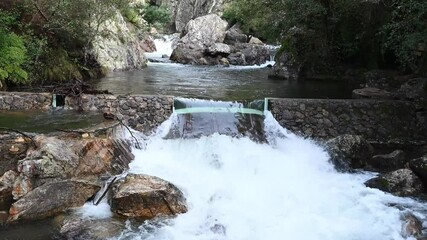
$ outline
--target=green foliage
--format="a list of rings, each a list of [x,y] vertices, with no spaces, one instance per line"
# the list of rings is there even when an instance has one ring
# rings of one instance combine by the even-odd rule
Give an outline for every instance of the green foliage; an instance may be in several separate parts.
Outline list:
[[[7,80],[11,81],[15,83],[26,83],[28,79],[28,75],[26,71],[21,66],[26,62],[27,58],[27,50],[24,44],[23,38],[14,33],[10,31],[10,27],[15,23],[15,17],[11,14],[0,9],[0,80]]]
[[[169,22],[171,18],[168,9],[164,7],[161,7],[149,5],[144,8],[143,13],[144,19],[150,24],[156,24],[156,23],[160,24],[164,24]]]
[[[222,16],[232,23],[240,23],[243,31],[256,35],[271,42],[279,41],[282,45],[281,51],[285,51],[291,54],[297,61],[314,66],[328,63],[332,66],[337,63],[350,63],[371,68],[391,64],[382,56],[386,52],[391,52],[402,67],[414,71],[422,71],[427,69],[427,59],[426,55],[427,43],[427,0],[388,0],[383,2],[352,0],[342,0],[338,1],[328,0],[233,0]]]
[[[42,71],[42,77],[43,81],[52,82],[64,82],[77,79],[81,80],[83,78],[80,72],[80,69],[78,64],[74,59],[69,56],[68,52],[61,48],[59,49],[53,49],[48,52],[46,62],[44,67]]]
[[[423,68],[425,63],[427,46],[427,1],[423,0],[392,0],[393,8],[390,21],[383,27],[383,33],[386,38],[384,48],[394,52],[398,61],[403,69],[409,69],[416,72],[424,69]]]
[[[132,7],[128,7],[122,10],[122,14],[128,22],[133,23],[131,24],[135,24],[137,23],[139,18],[139,14],[137,9]]]

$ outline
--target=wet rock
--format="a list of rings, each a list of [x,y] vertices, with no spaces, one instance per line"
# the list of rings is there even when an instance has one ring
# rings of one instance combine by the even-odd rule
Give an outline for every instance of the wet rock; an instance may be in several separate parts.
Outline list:
[[[246,62],[244,54],[240,52],[236,52],[238,53],[231,53],[227,58],[227,59],[231,65],[246,65]]]
[[[15,134],[3,133],[2,135],[0,132],[0,176],[7,172],[7,171],[12,170],[17,171],[17,165],[19,160],[25,158],[29,145],[26,140],[19,135]]]
[[[11,170],[7,172],[2,176],[0,178],[0,203],[5,203],[10,202],[13,198],[12,192],[15,180],[17,179],[18,175],[19,174]]]
[[[425,100],[427,96],[427,78],[414,78],[416,79],[412,79],[401,85],[396,94],[399,97],[403,99],[410,100],[416,100],[418,99]]]
[[[404,168],[405,165],[407,161],[405,161],[405,153],[401,150],[396,150],[388,154],[380,155],[376,155],[367,161],[368,166],[369,165],[368,169],[380,172],[387,172],[396,170]]]
[[[278,58],[276,55],[276,62],[271,69],[268,75],[269,78],[273,78],[289,80],[298,79],[302,68],[302,64],[295,61],[293,57],[289,54],[285,52],[279,54]]]
[[[352,90],[352,97],[356,99],[389,99],[392,97],[391,93],[385,90],[376,88],[368,87],[365,88]]]
[[[348,171],[352,169],[361,168],[365,166],[368,159],[372,158],[373,152],[373,148],[362,136],[356,135],[342,135],[331,139],[326,142],[326,148],[330,156],[331,161],[335,166],[337,170],[342,171]]]
[[[417,217],[410,213],[407,213],[402,216],[403,225],[402,226],[402,233],[403,237],[407,238],[410,237],[414,237],[416,238],[421,237],[423,228],[422,223]]]
[[[423,155],[425,156],[415,159],[409,161],[409,166],[412,171],[426,184],[427,184],[427,155]]]
[[[67,180],[46,184],[45,184],[33,190],[13,204],[9,212],[10,215],[8,221],[10,222],[14,222],[22,220],[32,220],[41,219],[54,216],[70,208],[81,206],[99,190],[100,186],[81,181]]]
[[[122,173],[127,168],[129,163],[134,157],[131,152],[129,143],[121,140],[116,140],[109,138],[73,138],[65,136],[51,136],[39,135],[34,139],[39,147],[30,151],[25,159],[19,161],[18,168],[20,175],[16,183],[15,181],[14,198],[18,199],[36,187],[45,183],[57,180],[74,178],[97,182],[100,175],[113,175]]]
[[[369,180],[364,184],[371,188],[376,188],[383,191],[399,196],[403,197],[412,196],[418,195],[424,191],[423,183],[421,181],[411,170],[407,169],[400,169],[389,173],[382,174],[375,178]]]
[[[255,37],[252,36],[249,41],[249,44],[261,45],[265,45],[264,44],[259,38]]]
[[[170,216],[187,212],[186,201],[182,192],[177,187],[170,183],[159,178],[146,175],[130,174],[122,179],[115,182],[112,188],[112,194],[111,205],[112,211],[123,216],[140,218],[145,219],[150,219],[159,215]]]
[[[268,49],[265,45],[254,44],[248,43],[242,43],[234,45],[235,52],[241,52],[242,54],[245,58],[245,64],[248,65],[260,65],[270,60],[270,53]]]
[[[115,219],[116,218],[98,219],[83,218],[76,216],[65,216],[67,217],[60,216],[55,219],[55,222],[57,222],[61,239],[86,240],[86,239],[99,240],[108,239],[116,237],[125,229],[125,224],[123,220]]]

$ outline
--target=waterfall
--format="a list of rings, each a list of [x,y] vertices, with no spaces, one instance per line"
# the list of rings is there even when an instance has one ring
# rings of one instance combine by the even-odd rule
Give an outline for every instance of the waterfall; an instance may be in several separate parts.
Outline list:
[[[171,35],[166,35],[160,38],[156,39],[154,39],[154,42],[156,47],[156,51],[152,53],[145,53],[146,57],[150,60],[153,61],[159,61],[164,60],[169,58],[173,51],[173,43],[177,40],[178,36],[175,34]]]
[[[146,147],[141,150],[133,149],[136,158],[130,165],[130,172],[157,176],[173,183],[185,193],[189,207],[189,211],[172,219],[165,220],[161,218],[145,222],[137,227],[130,228],[121,233],[120,239],[197,240],[228,239],[232,240],[283,239],[311,239],[333,240],[352,239],[356,240],[405,239],[401,234],[402,223],[400,217],[406,206],[417,205],[413,199],[396,197],[378,190],[365,187],[363,183],[373,175],[368,173],[346,174],[336,172],[330,163],[328,155],[325,150],[314,142],[297,136],[280,127],[269,111],[265,111],[265,117],[256,119],[261,122],[268,142],[258,142],[244,136],[236,137],[215,133],[194,138],[181,138],[171,139],[165,138],[179,121],[179,114],[175,113],[158,130],[157,134],[146,140]],[[228,117],[235,116],[233,111]],[[401,208],[391,207],[398,204]]]

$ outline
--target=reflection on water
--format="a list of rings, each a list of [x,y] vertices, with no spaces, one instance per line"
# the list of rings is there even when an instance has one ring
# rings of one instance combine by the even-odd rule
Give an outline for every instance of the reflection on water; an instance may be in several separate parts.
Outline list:
[[[95,83],[96,88],[109,90],[116,94],[139,94],[168,95],[191,98],[225,100],[228,101],[261,99],[267,97],[312,98],[350,98],[352,89],[356,87],[343,81],[328,82],[310,81],[296,81],[276,80],[267,78],[269,69],[264,66],[236,67],[204,66],[199,66],[164,63],[149,63],[148,67],[141,70],[126,72],[115,72]]]
[[[0,111],[0,127],[11,128],[27,132],[44,133],[52,132],[58,129],[75,129],[91,127],[96,125],[104,120],[101,114],[94,112],[84,112],[80,113],[75,111],[61,110],[52,110],[48,111],[36,110],[28,110],[26,111]]]

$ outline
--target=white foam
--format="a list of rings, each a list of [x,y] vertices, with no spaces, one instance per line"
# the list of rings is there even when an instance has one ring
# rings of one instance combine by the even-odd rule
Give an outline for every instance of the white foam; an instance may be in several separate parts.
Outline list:
[[[333,240],[352,239],[357,240],[404,239],[401,235],[401,210],[388,206],[389,202],[409,205],[418,203],[410,199],[400,198],[364,186],[363,182],[372,176],[368,174],[338,174],[329,162],[327,153],[312,141],[303,139],[278,127],[270,114],[266,116],[267,131],[275,140],[269,145],[256,143],[247,139],[237,139],[227,136],[215,135],[198,139],[187,139],[165,140],[158,135],[148,140],[145,150],[133,150],[136,158],[130,165],[130,172],[154,175],[174,183],[185,193],[189,206],[188,213],[180,215],[169,223],[156,226],[155,230],[147,231],[146,226],[141,226],[139,230],[128,231],[120,236],[124,239],[173,239],[178,240],[229,239],[233,240],[282,239]],[[222,229],[225,229],[225,234],[221,234]],[[220,231],[211,231],[215,228]],[[167,131],[167,126],[162,127]]]
[[[100,219],[112,218],[113,214],[110,208],[110,206],[105,198],[97,205],[95,205],[91,202],[88,202],[84,204],[84,206],[75,209],[75,212],[83,218]]]

